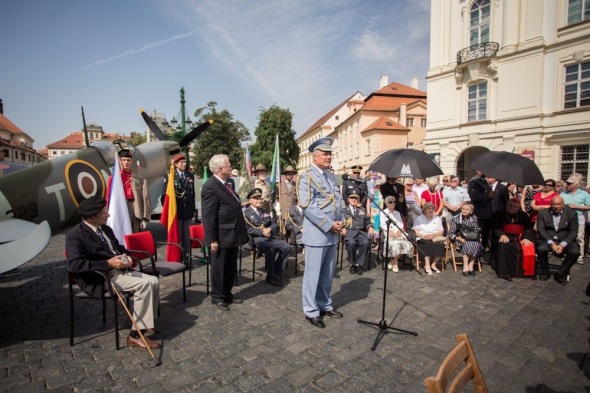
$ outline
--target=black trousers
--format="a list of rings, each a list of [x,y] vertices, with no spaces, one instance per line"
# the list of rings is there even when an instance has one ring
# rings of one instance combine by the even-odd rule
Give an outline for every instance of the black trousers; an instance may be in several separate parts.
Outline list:
[[[557,272],[561,276],[566,276],[569,272],[570,268],[575,264],[580,254],[579,244],[575,242],[567,245],[564,249],[562,254],[554,254],[560,256],[565,255],[563,262]],[[544,275],[548,275],[550,274],[548,258],[551,248],[547,241],[541,240],[536,243],[536,250],[538,259]]]
[[[211,297],[213,303],[225,302],[229,302],[234,298],[231,292],[234,285],[236,272],[239,247],[233,247],[231,248],[219,248],[216,253],[211,253],[211,282],[212,286]]]

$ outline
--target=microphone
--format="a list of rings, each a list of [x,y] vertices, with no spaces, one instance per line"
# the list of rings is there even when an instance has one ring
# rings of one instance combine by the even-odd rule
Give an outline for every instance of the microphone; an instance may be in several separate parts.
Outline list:
[[[365,182],[364,180],[352,177],[351,177],[346,173],[342,175],[342,180],[349,180],[354,182],[358,184],[366,183]]]

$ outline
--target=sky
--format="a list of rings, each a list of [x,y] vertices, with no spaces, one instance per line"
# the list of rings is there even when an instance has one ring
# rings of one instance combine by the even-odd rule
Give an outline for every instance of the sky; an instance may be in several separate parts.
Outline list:
[[[84,109],[87,124],[93,122],[102,126],[105,132],[120,133],[145,132],[145,125],[139,113],[140,109],[162,112],[170,119],[180,113],[180,88],[184,86],[187,111],[192,118],[196,110],[215,100],[218,111],[225,109],[248,128],[253,139],[260,111],[274,105],[290,110],[293,115],[293,127],[298,137],[321,117],[357,91],[367,95],[378,89],[381,75],[388,75],[389,81],[410,85],[412,78],[418,78],[420,90],[426,90],[429,50],[430,0],[165,0],[3,0],[0,15],[0,97],[4,104],[4,115],[35,140],[34,148],[39,149],[82,128],[81,105]]]

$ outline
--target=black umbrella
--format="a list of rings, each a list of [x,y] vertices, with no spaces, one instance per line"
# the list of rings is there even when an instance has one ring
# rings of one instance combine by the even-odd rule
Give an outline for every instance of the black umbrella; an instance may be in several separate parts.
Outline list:
[[[543,184],[544,178],[534,161],[526,157],[513,153],[493,151],[489,151],[471,160],[469,164],[470,167],[483,173],[488,176],[504,181],[511,182],[521,185]]]
[[[430,155],[422,151],[413,149],[393,149],[382,154],[378,157],[370,164],[369,169],[371,171],[379,172],[389,177],[424,178],[444,174],[439,166]]]

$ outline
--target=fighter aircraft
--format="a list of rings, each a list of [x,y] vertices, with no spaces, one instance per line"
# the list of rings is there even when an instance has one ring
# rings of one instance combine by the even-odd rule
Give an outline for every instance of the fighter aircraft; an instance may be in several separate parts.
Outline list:
[[[43,250],[49,241],[51,235],[65,230],[80,222],[75,210],[81,201],[93,195],[105,196],[107,179],[110,174],[117,155],[115,144],[110,142],[94,142],[90,147],[53,159],[14,173],[0,177],[0,274],[24,264]],[[133,158],[133,171],[147,179],[152,205],[156,206],[161,193],[164,176],[169,169],[172,157],[209,127],[212,121],[202,123],[192,130],[178,143],[174,141],[167,141],[165,135],[142,109],[141,114],[149,128],[159,140],[142,144],[136,147],[130,146]]]

